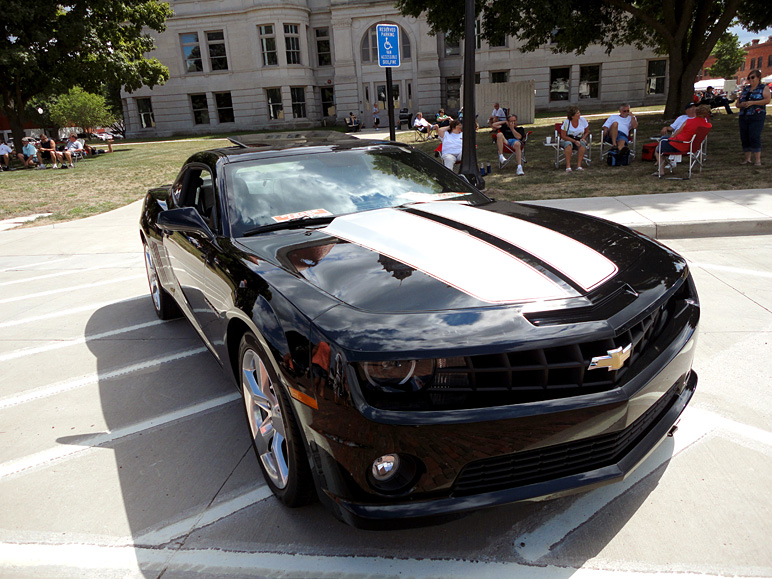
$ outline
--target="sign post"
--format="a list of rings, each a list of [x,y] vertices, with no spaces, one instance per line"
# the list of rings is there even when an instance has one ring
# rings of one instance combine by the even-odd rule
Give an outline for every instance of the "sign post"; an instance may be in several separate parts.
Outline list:
[[[387,100],[390,140],[395,141],[395,125],[393,101],[392,67],[400,67],[399,26],[391,24],[377,24],[376,29],[378,44],[378,54],[379,66],[386,69]]]

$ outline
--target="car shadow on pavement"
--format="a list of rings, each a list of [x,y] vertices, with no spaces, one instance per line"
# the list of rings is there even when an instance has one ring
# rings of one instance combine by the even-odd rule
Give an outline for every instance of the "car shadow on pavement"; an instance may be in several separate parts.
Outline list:
[[[386,531],[363,531],[342,524],[318,503],[298,509],[284,508],[268,491],[252,450],[239,393],[188,323],[183,319],[166,322],[156,321],[149,296],[116,303],[96,311],[87,322],[86,336],[137,328],[111,337],[87,341],[98,365],[101,406],[108,432],[95,436],[70,436],[58,441],[67,444],[95,445],[113,450],[125,514],[140,569],[147,577],[159,576],[158,558],[147,559],[148,550],[168,549],[170,565],[179,550],[207,550],[328,556],[331,572],[336,564],[334,557],[380,557],[406,559],[442,559],[566,566],[565,572],[555,567],[555,577],[570,577],[576,568],[602,551],[650,496],[674,451],[669,438],[655,452],[659,466],[637,484],[619,483],[568,497],[492,508],[435,526]]]

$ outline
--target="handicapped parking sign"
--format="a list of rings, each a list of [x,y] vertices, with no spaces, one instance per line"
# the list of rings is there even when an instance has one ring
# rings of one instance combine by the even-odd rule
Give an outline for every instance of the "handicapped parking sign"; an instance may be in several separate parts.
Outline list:
[[[379,67],[400,67],[399,37],[399,28],[397,25],[385,24],[377,24],[376,29],[378,44]]]

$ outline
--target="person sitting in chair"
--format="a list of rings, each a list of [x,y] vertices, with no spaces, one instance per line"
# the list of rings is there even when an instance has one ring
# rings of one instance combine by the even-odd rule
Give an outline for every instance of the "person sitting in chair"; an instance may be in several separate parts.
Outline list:
[[[677,130],[673,134],[670,138],[662,140],[655,152],[655,156],[659,170],[651,175],[659,176],[662,172],[662,161],[665,156],[669,157],[671,154],[680,155],[689,152],[691,138],[696,134],[699,127],[703,127],[712,128],[711,124],[707,119],[711,113],[711,109],[709,105],[699,105],[696,110],[696,116],[688,120]],[[664,169],[669,169],[670,165],[669,160]]]
[[[560,127],[560,139],[559,146],[563,148],[566,161],[566,172],[571,172],[571,160],[574,148],[577,152],[577,170],[582,171],[583,169],[581,165],[587,148],[587,143],[590,131],[588,121],[582,116],[578,107],[573,105],[568,107],[567,118]]]
[[[455,164],[461,161],[463,138],[462,130],[463,130],[461,121],[452,119],[447,127],[441,127],[438,132],[439,137],[442,141],[442,159],[445,165],[448,169],[452,170]]]
[[[502,108],[498,102],[496,102],[489,118],[489,125],[491,125],[495,122],[506,122],[506,111]]]
[[[453,118],[448,115],[446,115],[444,109],[440,109],[437,114],[436,119],[437,123],[439,127],[445,127],[449,126]]]
[[[421,112],[417,112],[413,124],[414,129],[422,133],[426,134],[430,136],[432,132],[436,132],[439,128],[439,125],[435,124],[432,124],[424,118]]]
[[[630,105],[625,103],[619,106],[619,114],[610,116],[603,125],[603,141],[614,146],[621,152],[625,153],[632,130],[637,128],[638,124],[635,116],[631,114]]]
[[[692,101],[685,106],[685,114],[681,115],[670,125],[666,126],[661,129],[661,136],[666,137],[671,132],[675,133],[688,119],[695,117],[697,105]]]
[[[348,117],[345,119],[347,127],[346,132],[358,132],[361,126],[359,121],[352,111],[350,112]]]
[[[519,176],[524,175],[522,164],[522,143],[525,138],[526,130],[522,127],[518,126],[517,119],[517,115],[511,114],[507,121],[496,121],[491,125],[494,130],[499,130],[496,137],[499,156],[499,165],[501,169],[509,160],[503,155],[505,142],[514,152],[517,163],[517,167],[516,174]]]

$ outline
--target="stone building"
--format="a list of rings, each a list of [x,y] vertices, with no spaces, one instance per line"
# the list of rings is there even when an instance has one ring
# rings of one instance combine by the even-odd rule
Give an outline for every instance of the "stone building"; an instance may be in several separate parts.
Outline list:
[[[162,136],[250,130],[289,129],[340,122],[352,111],[370,127],[373,103],[383,110],[386,106],[385,70],[378,66],[375,24],[392,23],[400,27],[401,67],[393,69],[394,107],[433,114],[441,107],[453,113],[462,105],[463,44],[430,34],[426,20],[401,16],[390,1],[334,0],[170,0],[175,15],[167,21],[167,31],[156,36],[157,49],[151,54],[170,68],[170,80],[164,85],[122,94],[128,136]],[[534,81],[536,110],[553,109],[562,112],[569,103],[579,103],[586,109],[613,106],[624,100],[636,105],[664,103],[667,78],[667,60],[650,52],[623,46],[608,55],[596,46],[581,55],[553,54],[548,45],[532,53],[521,53],[511,36],[492,43],[476,38],[476,83]],[[382,126],[387,124],[385,112],[380,115]],[[481,111],[479,117],[486,120],[489,111]]]

